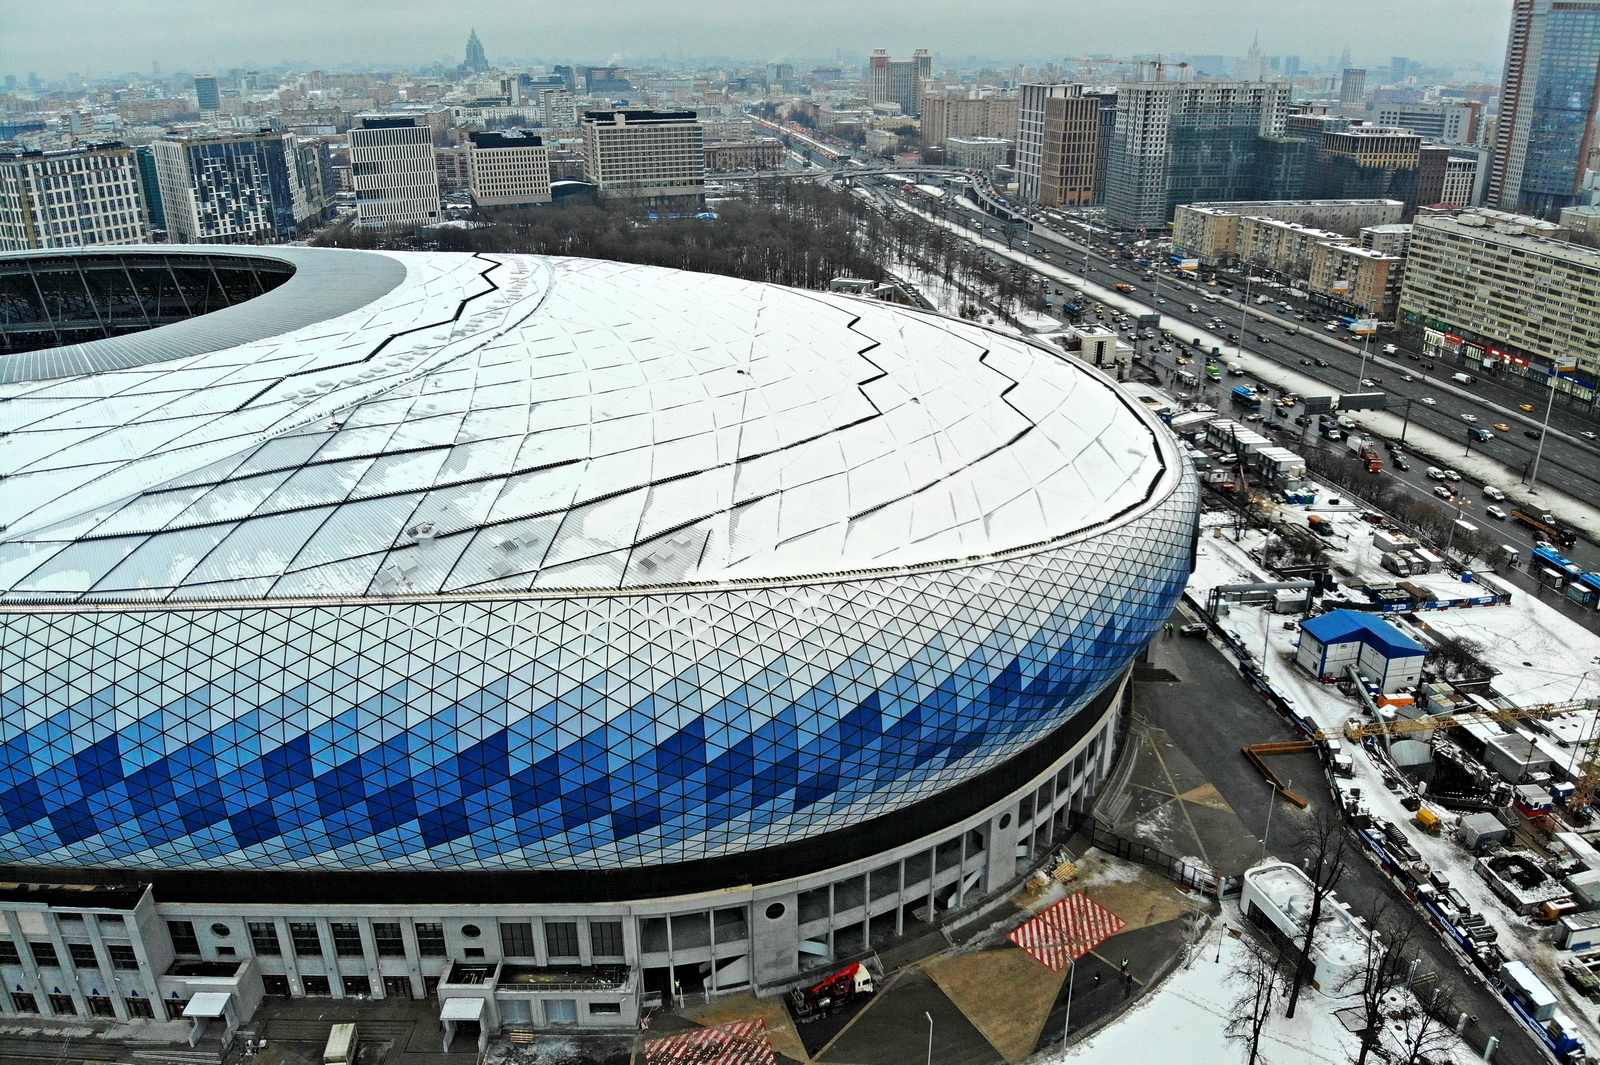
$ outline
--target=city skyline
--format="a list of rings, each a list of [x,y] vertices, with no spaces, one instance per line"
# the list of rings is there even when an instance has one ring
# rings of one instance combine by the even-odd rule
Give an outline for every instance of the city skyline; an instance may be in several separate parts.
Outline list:
[[[577,8],[530,9],[498,0],[476,5],[470,13],[409,0],[384,6],[378,19],[368,5],[350,4],[333,11],[298,0],[244,12],[238,5],[164,4],[126,0],[110,18],[104,7],[77,0],[44,7],[0,0],[0,71],[15,74],[106,76],[152,68],[194,70],[278,64],[424,66],[459,56],[468,31],[476,27],[491,64],[543,59],[638,60],[648,57],[732,57],[754,61],[861,56],[882,45],[898,55],[920,45],[933,49],[938,63],[961,63],[970,58],[1000,62],[1027,62],[1095,54],[1176,53],[1242,55],[1258,33],[1263,54],[1299,55],[1311,67],[1349,46],[1361,62],[1367,47],[1375,60],[1399,48],[1424,62],[1499,67],[1511,8],[1505,0],[1415,0],[1399,10],[1374,0],[1355,0],[1334,20],[1310,14],[1294,21],[1268,0],[1215,0],[1201,8],[1192,0],[1132,0],[1113,9],[1077,11],[1069,18],[1042,0],[1014,2],[1003,19],[953,3],[876,5],[869,10],[828,0],[796,23],[774,4],[729,6],[724,15],[699,4],[689,13],[631,1],[599,23]],[[59,34],[64,21],[80,27],[72,36]]]

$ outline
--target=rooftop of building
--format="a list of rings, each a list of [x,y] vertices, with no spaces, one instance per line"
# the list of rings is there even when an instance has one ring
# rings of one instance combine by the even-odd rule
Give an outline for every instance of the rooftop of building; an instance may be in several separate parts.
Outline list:
[[[1413,657],[1427,654],[1426,648],[1383,619],[1356,611],[1340,609],[1307,620],[1301,624],[1302,631],[1324,644],[1357,641],[1366,643],[1391,657]]]

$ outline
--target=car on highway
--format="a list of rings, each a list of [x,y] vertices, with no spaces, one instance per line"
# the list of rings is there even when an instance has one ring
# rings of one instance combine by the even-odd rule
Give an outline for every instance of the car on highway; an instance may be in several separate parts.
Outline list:
[[[1300,365],[1307,366],[1312,365],[1312,360],[1305,358],[1299,359]]]
[[[1488,516],[1497,520],[1506,520],[1508,516],[1506,512],[1498,506],[1494,505],[1490,505],[1485,508],[1485,512]]]
[[[1527,429],[1529,430],[1524,430],[1523,434],[1526,438],[1537,440],[1541,438],[1542,432],[1539,430]]]
[[[1320,368],[1327,368],[1331,365],[1328,361],[1319,358],[1313,360],[1315,365]]]
[[[1374,379],[1361,379],[1359,383],[1363,387],[1368,387],[1366,388],[1374,387],[1378,382]]]
[[[1459,482],[1461,479],[1461,474],[1453,469],[1447,468],[1442,471],[1446,479],[1452,482]]]
[[[1428,406],[1435,406],[1437,401],[1432,397],[1422,397],[1417,401]]]
[[[1478,419],[1476,415],[1468,413],[1463,413],[1458,416],[1461,420],[1470,424],[1472,423],[1476,423]]]
[[[1507,423],[1496,423],[1492,426],[1496,431],[1503,432],[1509,432],[1511,428]]]
[[[1332,332],[1337,331],[1338,327],[1337,323],[1330,322],[1324,326],[1326,331]]]
[[[1453,489],[1447,485],[1438,485],[1433,490],[1433,494],[1442,499],[1450,499],[1453,495]]]
[[[1258,334],[1258,342],[1265,344],[1270,344],[1271,342],[1269,338],[1266,334]]]
[[[1533,404],[1520,404],[1519,408],[1525,412],[1531,412],[1535,409]]]
[[[1597,434],[1592,431],[1582,431],[1579,435],[1590,440],[1597,440]]]
[[[1405,456],[1396,454],[1392,461],[1395,467],[1403,471],[1407,471],[1411,468],[1409,461]]]
[[[1442,468],[1431,466],[1426,469],[1425,474],[1430,479],[1443,481],[1447,479]]]
[[[1413,382],[1417,379],[1413,375],[1407,374],[1403,374],[1402,379],[1407,382]]]

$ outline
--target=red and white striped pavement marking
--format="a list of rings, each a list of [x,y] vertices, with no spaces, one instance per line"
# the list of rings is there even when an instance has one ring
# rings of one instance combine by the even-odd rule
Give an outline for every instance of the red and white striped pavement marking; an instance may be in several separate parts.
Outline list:
[[[734,1021],[719,1027],[709,1027],[675,1036],[647,1041],[645,1045],[645,1065],[777,1065],[775,1053],[767,1037],[767,1026],[763,1019]]]
[[[1013,931],[1007,939],[1056,972],[1060,972],[1100,944],[1126,927],[1126,923],[1114,913],[1090,899],[1083,892],[1077,892],[1051,907]]]

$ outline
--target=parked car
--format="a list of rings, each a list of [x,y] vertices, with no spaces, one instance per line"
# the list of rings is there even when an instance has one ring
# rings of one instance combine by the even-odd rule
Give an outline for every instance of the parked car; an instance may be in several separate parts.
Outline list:
[[[1190,623],[1182,626],[1178,629],[1181,635],[1187,637],[1202,637],[1206,635],[1207,627],[1201,623]]]

